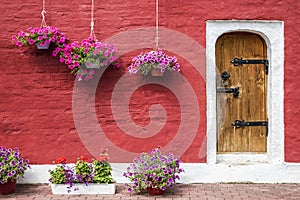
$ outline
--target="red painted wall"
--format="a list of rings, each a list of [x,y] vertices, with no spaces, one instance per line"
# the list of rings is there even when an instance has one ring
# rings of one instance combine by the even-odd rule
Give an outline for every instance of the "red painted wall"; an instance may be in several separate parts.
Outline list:
[[[57,157],[63,155],[70,161],[74,161],[78,155],[89,155],[89,151],[83,144],[77,132],[74,122],[72,111],[72,95],[74,83],[74,78],[69,72],[65,65],[59,63],[57,58],[51,57],[51,51],[37,51],[34,47],[24,48],[16,48],[9,38],[20,30],[40,25],[42,2],[30,0],[26,1],[17,0],[13,1],[1,0],[0,22],[1,26],[0,43],[1,70],[0,77],[0,146],[13,147],[18,146],[24,154],[33,163],[50,163]],[[205,20],[235,19],[280,20],[284,21],[285,37],[285,63],[284,78],[285,97],[284,101],[285,115],[285,161],[290,162],[300,162],[300,136],[299,132],[300,124],[297,120],[300,118],[300,91],[298,82],[300,75],[298,67],[300,63],[297,54],[300,50],[299,39],[300,29],[299,12],[300,4],[298,0],[279,1],[275,0],[264,1],[260,0],[245,1],[229,0],[225,1],[205,0],[198,1],[168,0],[160,0],[160,26],[178,31],[192,38],[205,48]],[[149,118],[148,112],[151,104],[160,103],[165,107],[167,114],[166,126],[155,136],[145,139],[132,139],[117,126],[111,112],[111,97],[114,86],[119,79],[126,73],[126,69],[130,62],[130,57],[141,51],[137,50],[121,56],[118,60],[121,64],[121,69],[107,69],[100,81],[97,90],[95,101],[95,108],[99,123],[108,138],[121,149],[132,152],[139,152],[148,150],[157,145],[165,146],[174,138],[179,126],[180,116],[180,107],[173,93],[166,88],[156,85],[148,85],[140,88],[132,95],[129,107],[133,121],[140,125],[147,125]],[[118,33],[137,28],[143,28],[155,25],[155,1],[146,0],[132,1],[113,0],[109,1],[95,1],[95,32],[98,39],[104,40]],[[46,22],[50,25],[54,26],[65,32],[72,41],[79,40],[89,36],[90,26],[90,1],[84,0],[71,3],[59,0],[46,1]],[[206,126],[206,111],[205,80],[193,67],[189,62],[177,55],[182,67],[182,73],[189,82],[197,95],[200,109],[200,123],[197,134],[192,143],[181,157],[184,162],[205,162],[205,157],[199,158],[200,146],[205,142]],[[119,162],[115,157],[112,161]]]

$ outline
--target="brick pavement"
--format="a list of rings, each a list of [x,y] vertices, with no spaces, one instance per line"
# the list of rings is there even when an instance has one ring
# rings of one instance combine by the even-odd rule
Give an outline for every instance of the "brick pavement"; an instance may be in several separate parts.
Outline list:
[[[150,196],[145,193],[140,195],[135,193],[129,194],[124,184],[117,184],[116,195],[52,195],[50,186],[46,184],[26,185],[18,185],[15,193],[11,195],[4,195],[0,196],[0,200],[199,200],[222,200],[226,199],[235,200],[270,200],[277,199],[296,200],[300,200],[300,184],[177,184],[173,190],[169,190],[162,196]]]

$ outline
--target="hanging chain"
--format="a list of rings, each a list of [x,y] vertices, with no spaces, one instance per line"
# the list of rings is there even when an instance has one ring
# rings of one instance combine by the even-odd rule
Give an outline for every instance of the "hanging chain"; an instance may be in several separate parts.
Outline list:
[[[45,9],[45,0],[43,0],[43,6],[41,14],[42,16],[42,20],[41,27],[46,27],[47,25],[45,19],[46,10]]]
[[[95,40],[96,38],[94,31],[94,0],[92,0],[91,11],[91,21],[90,25],[91,27],[90,37],[94,38]]]
[[[158,7],[158,2],[159,4],[158,0],[156,0],[156,39],[155,37],[156,45],[156,49],[158,49],[159,39],[159,27],[158,22],[159,24],[158,14],[158,10],[159,12]]]

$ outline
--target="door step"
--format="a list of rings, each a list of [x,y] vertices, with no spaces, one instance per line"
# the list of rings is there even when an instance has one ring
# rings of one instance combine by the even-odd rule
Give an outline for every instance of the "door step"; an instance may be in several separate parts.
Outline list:
[[[242,153],[236,152],[238,153],[226,153],[222,154],[222,153],[217,154],[217,163],[236,164],[246,164],[263,163],[269,163],[269,161],[267,153],[263,152],[264,153],[246,153],[240,152]]]

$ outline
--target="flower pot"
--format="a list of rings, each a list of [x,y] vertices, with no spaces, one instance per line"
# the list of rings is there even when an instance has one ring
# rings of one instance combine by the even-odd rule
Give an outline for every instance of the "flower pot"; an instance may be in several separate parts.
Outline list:
[[[163,73],[160,69],[155,68],[157,69],[152,69],[151,71],[151,75],[154,76],[159,77],[163,76],[164,71]]]
[[[116,186],[116,184],[114,183],[106,184],[88,183],[90,184],[86,185],[83,183],[75,183],[70,189],[66,188],[69,186],[66,184],[51,184],[52,193],[55,194],[115,194]]]
[[[164,193],[164,191],[158,188],[156,188],[148,187],[147,190],[150,195],[163,195]]]
[[[86,68],[91,69],[96,69],[100,67],[99,64],[95,63],[97,62],[92,62],[90,63],[85,63]]]
[[[39,43],[37,45],[36,43],[37,49],[49,49],[50,43],[42,45]]]
[[[9,181],[3,184],[0,184],[0,194],[4,195],[8,195],[14,193],[16,186],[16,180],[7,180]]]

